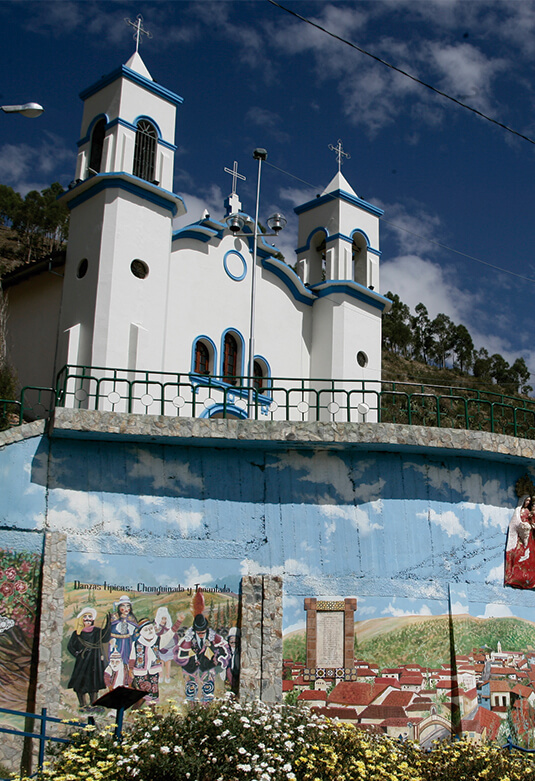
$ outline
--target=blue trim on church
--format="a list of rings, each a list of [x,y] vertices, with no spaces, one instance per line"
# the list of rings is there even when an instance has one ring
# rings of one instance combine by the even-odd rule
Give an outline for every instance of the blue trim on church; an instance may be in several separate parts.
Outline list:
[[[133,194],[147,201],[170,211],[174,217],[178,210],[175,201],[179,199],[185,207],[182,197],[161,188],[157,188],[162,194],[146,189],[141,183],[148,184],[145,180],[121,172],[122,176],[128,176],[127,180],[114,173],[99,174],[90,178],[91,186],[80,194],[67,201],[67,206],[71,211],[92,197],[107,189],[113,188],[120,189]],[[66,194],[72,194],[76,187],[72,190],[68,190]],[[78,187],[84,184],[89,180],[85,180]]]
[[[286,263],[271,256],[261,258],[261,263],[262,267],[271,272],[283,282],[284,282],[290,292],[296,300],[309,306],[312,306],[317,297],[316,294],[309,290],[302,282],[298,276]]]
[[[339,199],[364,210],[375,216],[379,217],[385,214],[383,210],[343,190],[338,189],[325,194],[300,206],[294,208],[294,212],[298,215],[313,209],[334,199]]]
[[[138,130],[136,125],[121,118],[119,117],[106,123],[106,132],[117,125],[120,125],[129,129],[135,133]],[[161,138],[161,132],[156,122],[149,117],[141,116],[136,119],[137,122],[140,118],[145,118],[151,122],[155,127],[158,133],[158,144],[173,151],[173,152],[177,150],[178,146]],[[77,142],[78,147],[82,146],[90,141],[91,133],[95,120],[92,120],[86,135]],[[100,114],[97,118],[105,117],[105,114]]]
[[[210,221],[210,225],[206,225],[204,220],[183,227],[173,232],[172,237],[172,242],[182,239],[191,239],[200,241],[204,243],[208,242],[213,238],[222,239],[225,228],[223,224],[214,221]],[[220,229],[212,227],[212,225],[221,225]]]
[[[382,311],[391,304],[390,300],[379,294],[371,291],[366,287],[351,280],[339,280],[335,281],[326,281],[310,287],[310,290],[319,298],[325,297],[333,294],[340,293],[349,297],[354,298],[371,306]]]
[[[167,89],[132,70],[124,65],[123,65],[104,76],[98,81],[79,93],[79,97],[84,101],[118,79],[122,77],[142,87],[153,94],[176,106],[183,104],[183,98]]]

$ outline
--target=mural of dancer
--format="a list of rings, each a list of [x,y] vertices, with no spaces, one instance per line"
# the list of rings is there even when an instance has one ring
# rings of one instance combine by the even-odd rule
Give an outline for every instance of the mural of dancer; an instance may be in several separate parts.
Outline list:
[[[115,605],[115,611],[113,619],[111,623],[111,638],[109,650],[109,660],[114,651],[118,651],[121,655],[124,665],[129,663],[134,633],[137,627],[137,620],[132,610],[131,597],[125,594],[123,594]]]
[[[104,671],[104,681],[106,686],[110,691],[118,687],[123,686],[128,687],[130,682],[130,674],[129,667],[123,662],[121,654],[117,651],[113,651],[110,656],[110,660]]]
[[[160,655],[163,665],[163,673],[162,680],[168,683],[171,681],[171,663],[174,657],[174,649],[178,642],[179,638],[177,633],[184,619],[184,613],[178,613],[176,622],[173,625],[169,611],[167,607],[159,607],[156,612],[155,621],[156,630],[159,640]]]
[[[162,669],[162,661],[160,656],[159,641],[153,621],[144,618],[140,623],[134,635],[129,664],[132,675],[131,688],[145,692],[145,701],[154,705],[159,699],[159,680]]]
[[[213,699],[215,687],[215,677],[217,672],[225,671],[231,659],[231,649],[226,640],[209,627],[208,621],[203,614],[205,604],[203,592],[199,588],[192,599],[192,611],[194,615],[193,626],[187,629],[183,638],[179,641],[174,650],[175,661],[182,667],[184,676],[186,700],[191,701],[198,701],[207,702]]]
[[[67,646],[69,652],[75,659],[74,668],[67,687],[75,690],[80,707],[87,707],[86,695],[89,695],[89,705],[98,698],[98,691],[105,688],[104,673],[105,665],[104,661],[103,644],[109,643],[111,627],[109,614],[107,615],[104,627],[100,628],[94,625],[98,613],[91,607],[85,607],[78,614],[75,627]]]

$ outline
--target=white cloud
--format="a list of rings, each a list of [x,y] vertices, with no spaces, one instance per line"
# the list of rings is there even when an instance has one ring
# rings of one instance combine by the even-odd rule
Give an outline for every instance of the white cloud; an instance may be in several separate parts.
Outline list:
[[[491,618],[512,617],[513,613],[507,605],[496,603],[488,603],[485,608],[485,613],[477,617],[481,618]]]
[[[177,505],[177,500],[166,497],[140,496],[139,499],[141,505],[145,505],[149,508],[153,508],[150,512],[156,516],[157,520],[179,528],[183,536],[187,536],[191,532],[201,527],[203,521],[204,513],[200,510],[186,510]]]
[[[349,522],[363,535],[368,535],[374,530],[383,528],[382,525],[371,520],[365,509],[359,505],[329,505],[320,505],[321,513],[332,519],[341,519]]]
[[[287,595],[283,595],[283,609],[297,608],[301,608],[303,603],[303,599],[293,596]]]
[[[200,584],[202,586],[206,586],[213,582],[214,578],[210,573],[201,574],[195,565],[191,565],[187,570],[185,570],[183,575],[184,585],[189,588],[193,588],[196,584]]]
[[[464,604],[459,601],[452,603],[451,608],[452,615],[465,614],[469,613],[469,608],[467,604]]]
[[[306,621],[302,620],[294,623],[284,628],[283,633],[286,635],[298,631],[302,631],[306,629]]]
[[[445,91],[464,102],[484,112],[488,112],[492,106],[489,101],[492,91],[492,83],[496,75],[507,67],[507,61],[500,58],[490,59],[474,46],[468,43],[461,43],[446,45],[431,42],[429,49],[431,57],[442,78],[439,86]]]
[[[498,582],[503,584],[504,580],[504,566],[503,561],[501,564],[491,569],[486,577],[486,582]]]
[[[448,536],[459,536],[465,539],[470,535],[462,526],[456,514],[452,511],[438,512],[431,508],[430,508],[425,512],[417,513],[417,517],[427,519],[444,530]]]
[[[429,616],[433,615],[429,607],[425,604],[421,606],[419,611],[417,613],[413,610],[404,610],[395,607],[392,601],[385,609],[381,611],[381,615],[390,615],[394,617],[424,616]]]
[[[384,294],[389,291],[397,293],[402,301],[413,311],[418,303],[424,303],[432,320],[439,313],[444,313],[457,323],[462,322],[468,322],[466,315],[474,305],[474,294],[457,286],[456,281],[450,281],[449,275],[444,267],[435,262],[423,258],[414,254],[400,256],[389,261],[384,262],[381,267],[381,289]]]
[[[196,488],[202,490],[204,483],[203,477],[191,471],[189,463],[176,460],[172,462],[164,461],[160,456],[156,456],[146,450],[136,449],[132,451],[136,459],[130,471],[130,477],[148,479],[155,490],[164,488],[171,492],[178,493],[184,488]]]
[[[377,608],[373,606],[370,605],[361,607],[362,606],[358,605],[357,610],[357,619],[361,616],[372,615],[376,613],[377,612]]]
[[[335,533],[337,527],[336,526],[336,521],[333,520],[332,522],[324,524],[325,528],[325,537],[326,541],[329,541],[331,536]]]
[[[25,196],[31,190],[41,190],[49,186],[51,174],[57,175],[58,169],[63,166],[65,171],[65,176],[72,176],[75,163],[75,155],[71,148],[66,146],[64,140],[57,135],[45,132],[40,145],[16,144],[5,144],[0,147],[0,180]]]
[[[241,575],[257,575],[261,574],[282,575],[303,575],[307,576],[311,574],[311,570],[305,562],[294,559],[288,559],[281,565],[267,566],[263,565],[259,562],[252,559],[245,559],[240,562],[241,571]]]
[[[470,502],[464,502],[460,505],[463,509],[472,510],[480,510],[483,520],[483,526],[488,527],[490,526],[499,528],[503,533],[507,530],[513,510],[509,508],[499,507],[483,504],[477,504]]]
[[[173,220],[173,229],[176,230],[200,220],[206,209],[213,220],[223,220],[225,212],[224,202],[225,198],[222,193],[221,187],[214,184],[200,196],[179,190],[180,195],[184,199],[187,209],[186,214]]]

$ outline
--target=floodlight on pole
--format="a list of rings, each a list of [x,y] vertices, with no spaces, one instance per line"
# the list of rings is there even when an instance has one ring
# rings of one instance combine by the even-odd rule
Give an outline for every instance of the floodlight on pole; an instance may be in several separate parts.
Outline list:
[[[248,358],[248,403],[249,417],[252,417],[254,393],[254,354],[256,307],[256,266],[259,229],[258,225],[260,196],[261,170],[262,162],[267,160],[267,151],[263,148],[256,148],[253,153],[253,158],[258,161],[258,167],[256,199],[253,244],[251,278],[250,317]],[[232,213],[226,219],[227,227],[235,236],[242,235],[250,238],[250,234],[242,233],[244,226],[250,219],[240,213]],[[278,235],[288,222],[281,213],[275,213],[267,219],[268,227],[272,230],[272,234],[259,234],[263,235]]]
[[[32,102],[19,105],[10,105],[0,106],[1,110],[6,113],[17,113],[29,118],[35,118],[40,116],[44,112],[44,108],[40,104]]]

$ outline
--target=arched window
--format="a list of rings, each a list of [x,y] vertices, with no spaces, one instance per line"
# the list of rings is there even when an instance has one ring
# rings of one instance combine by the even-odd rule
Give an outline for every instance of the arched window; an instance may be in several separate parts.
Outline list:
[[[226,333],[224,340],[223,369],[223,375],[226,381],[232,384],[236,384],[237,380],[238,348],[237,339],[230,333]]]
[[[354,281],[362,285],[367,286],[368,284],[367,251],[368,247],[366,240],[363,235],[359,233],[355,233],[353,236],[352,252],[353,268],[353,277]]]
[[[254,363],[254,368],[253,375],[254,373],[253,382],[254,386],[256,390],[260,392],[263,390],[263,386],[265,377],[264,368],[259,361],[255,360]]]
[[[106,126],[106,120],[101,117],[96,123],[93,129],[91,139],[91,144],[89,162],[89,174],[92,175],[100,173],[101,169],[103,148]]]
[[[155,128],[148,120],[140,119],[137,124],[134,154],[133,175],[151,182],[155,181],[155,167],[157,136],[157,132]]]
[[[326,277],[326,234],[322,231],[318,231],[310,243],[309,258],[309,274],[308,283],[313,285],[324,281]]]
[[[210,352],[205,343],[199,340],[195,345],[194,368],[195,373],[203,375],[208,375],[211,373],[210,368]]]

